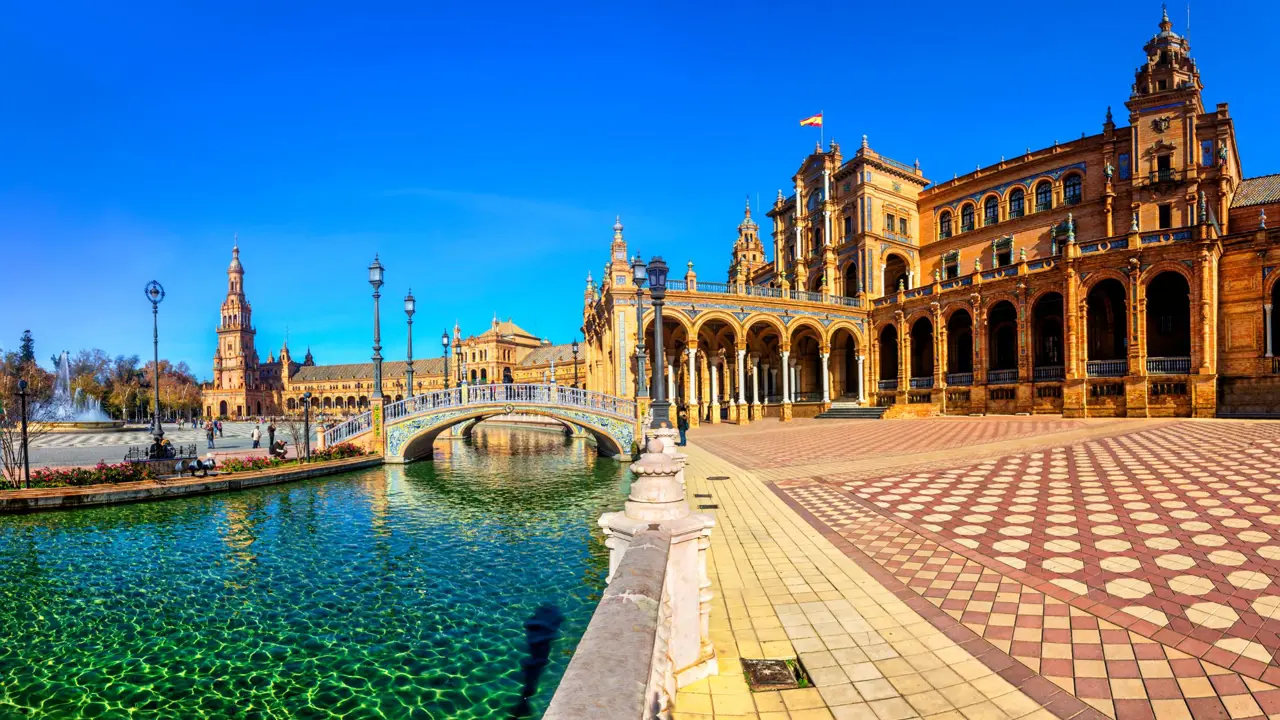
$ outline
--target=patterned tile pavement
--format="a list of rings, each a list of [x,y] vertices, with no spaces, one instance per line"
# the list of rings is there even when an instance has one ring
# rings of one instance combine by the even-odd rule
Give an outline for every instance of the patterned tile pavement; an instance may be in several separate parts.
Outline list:
[[[986,640],[1003,655],[1114,718],[1223,718],[1280,717],[1280,665],[1280,469],[1280,424],[1220,421],[1147,423],[1137,430],[1062,443],[1029,442],[1033,449],[973,462],[867,478],[865,472],[781,481],[773,489],[817,526],[845,541],[844,552],[885,571],[887,583],[897,582]],[[965,436],[1001,437],[999,429]],[[952,443],[955,437],[938,437],[938,444]]]

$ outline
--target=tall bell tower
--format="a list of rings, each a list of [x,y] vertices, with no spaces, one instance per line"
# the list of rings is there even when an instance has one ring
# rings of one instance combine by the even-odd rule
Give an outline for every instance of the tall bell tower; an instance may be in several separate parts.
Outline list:
[[[254,344],[255,331],[252,324],[251,307],[244,294],[244,268],[239,260],[238,240],[233,249],[233,256],[227,271],[228,279],[228,291],[221,308],[221,318],[217,329],[218,345],[215,355],[215,384],[220,389],[253,389],[256,382],[258,359]]]

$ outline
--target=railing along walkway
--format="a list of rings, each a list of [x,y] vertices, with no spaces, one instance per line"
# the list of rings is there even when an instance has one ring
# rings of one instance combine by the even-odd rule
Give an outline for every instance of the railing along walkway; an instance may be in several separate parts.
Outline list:
[[[627,420],[635,420],[635,403],[633,399],[620,398],[602,393],[553,384],[481,384],[430,392],[387,405],[384,410],[385,421],[393,422],[447,408],[508,403],[577,409],[615,416]]]

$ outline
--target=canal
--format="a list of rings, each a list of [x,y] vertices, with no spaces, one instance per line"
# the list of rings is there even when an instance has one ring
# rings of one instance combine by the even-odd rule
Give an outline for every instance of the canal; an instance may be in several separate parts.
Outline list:
[[[595,519],[604,511],[620,509],[629,483],[624,463],[596,458],[593,447],[548,431],[480,427],[470,442],[438,443],[436,462],[374,469],[293,484],[195,498],[0,518],[0,717],[475,718],[540,717],[604,588],[608,554]],[[528,710],[520,708],[522,694],[531,695]]]

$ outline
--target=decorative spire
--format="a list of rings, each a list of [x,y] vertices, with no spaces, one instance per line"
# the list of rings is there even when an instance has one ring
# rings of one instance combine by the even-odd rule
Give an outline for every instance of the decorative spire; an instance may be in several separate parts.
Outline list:
[[[780,204],[784,201],[782,190],[778,189],[777,193],[776,202]]]
[[[869,148],[868,140],[868,136],[864,133],[861,138],[861,148],[865,149]]]
[[[228,272],[244,272],[239,258],[238,239],[238,233],[236,233],[233,240],[233,257],[229,267]]]
[[[751,216],[751,212],[749,198],[749,194],[747,194],[745,204],[745,210],[744,217],[749,220]]]
[[[822,154],[822,150],[820,142],[816,142],[815,145],[815,149],[814,154]]]
[[[623,231],[624,227],[620,220],[620,215],[617,215],[613,228],[615,241],[621,241],[623,238]]]
[[[1107,124],[1113,124],[1113,115],[1111,106],[1107,107],[1105,122]]]

